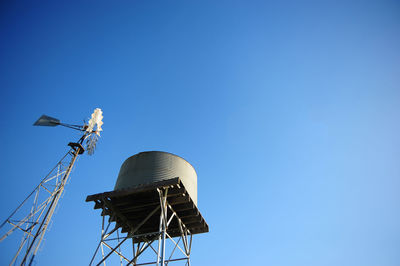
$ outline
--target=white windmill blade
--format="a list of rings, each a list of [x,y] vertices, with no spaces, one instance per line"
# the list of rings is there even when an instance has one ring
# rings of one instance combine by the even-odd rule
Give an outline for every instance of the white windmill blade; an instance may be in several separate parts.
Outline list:
[[[102,127],[103,123],[102,121],[103,117],[101,108],[96,108],[92,114],[87,126],[86,130],[89,134],[87,139],[86,140],[88,154],[91,155],[93,154],[96,147],[97,142],[100,135],[100,131],[102,131],[101,125]],[[93,129],[96,127],[96,130]],[[96,133],[97,134],[92,134],[92,133]]]
[[[101,125],[102,127],[103,123],[102,120],[103,118],[102,111],[100,108],[96,108],[92,114],[87,127],[86,131],[90,133],[91,133],[96,125],[97,125],[96,134],[100,136],[99,132],[102,131]]]

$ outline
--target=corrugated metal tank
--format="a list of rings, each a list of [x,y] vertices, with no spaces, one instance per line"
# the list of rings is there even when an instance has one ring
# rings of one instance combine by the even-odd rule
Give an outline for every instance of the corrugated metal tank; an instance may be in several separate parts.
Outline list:
[[[148,184],[179,177],[189,194],[194,203],[197,205],[197,175],[192,165],[182,158],[176,155],[170,153],[157,151],[148,151],[139,153],[130,157],[122,164],[114,190],[124,189],[143,184]]]

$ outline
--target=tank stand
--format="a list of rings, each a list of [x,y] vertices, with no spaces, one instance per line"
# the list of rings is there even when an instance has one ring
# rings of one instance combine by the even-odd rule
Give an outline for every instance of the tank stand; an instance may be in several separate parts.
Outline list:
[[[185,262],[185,265],[190,265],[190,258],[192,239],[192,234],[168,200],[169,187],[160,187],[155,189],[158,193],[159,201],[147,215],[140,220],[133,220],[132,217],[126,217],[123,212],[119,210],[118,202],[114,202],[103,193],[101,199],[97,198],[96,203],[97,208],[102,209],[102,220],[101,237],[90,263],[90,265],[106,265],[106,261],[113,265],[119,260],[120,265],[168,265],[170,262],[179,261]],[[149,227],[149,222],[157,221],[156,216],[158,216],[158,231],[148,232],[147,228],[155,228],[152,226]],[[168,227],[173,223],[176,229],[171,231]],[[111,224],[115,222],[113,230]],[[109,215],[108,222],[105,217]]]

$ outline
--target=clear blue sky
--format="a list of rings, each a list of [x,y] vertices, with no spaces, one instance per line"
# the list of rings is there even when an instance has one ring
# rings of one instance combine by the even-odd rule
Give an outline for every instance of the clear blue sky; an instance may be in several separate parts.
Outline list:
[[[160,150],[174,153],[187,159],[198,170],[199,208],[209,224],[211,233],[195,236],[192,257],[193,265],[348,266],[400,266],[400,248],[400,6],[398,1],[145,1],[2,1],[0,6],[0,114],[2,147],[0,174],[0,219],[4,219],[30,191],[67,150],[66,144],[77,137],[76,133],[64,128],[33,128],[32,123],[44,113],[71,123],[80,123],[98,106],[104,110],[104,132],[94,156],[84,156],[78,161],[37,261],[37,265],[87,265],[96,246],[100,230],[100,212],[84,201],[87,195],[112,190],[121,164],[128,157],[141,151]],[[0,264],[9,263],[10,252],[17,248],[3,241],[0,245]]]

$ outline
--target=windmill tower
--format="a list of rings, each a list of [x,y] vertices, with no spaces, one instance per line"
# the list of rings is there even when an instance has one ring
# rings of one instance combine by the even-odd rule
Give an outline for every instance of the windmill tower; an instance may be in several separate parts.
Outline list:
[[[58,203],[63,193],[65,186],[68,181],[70,173],[79,155],[83,154],[86,150],[83,146],[85,141],[88,154],[93,154],[101,129],[103,116],[101,109],[97,108],[93,113],[88,123],[82,126],[62,123],[58,119],[43,115],[33,124],[36,126],[50,126],[54,127],[59,125],[77,130],[79,130],[82,134],[77,142],[71,142],[67,145],[70,147],[68,151],[53,168],[0,226],[0,229],[5,229],[6,231],[0,239],[0,243],[16,231],[22,232],[23,236],[14,256],[11,261],[10,265],[31,265],[39,249]]]
[[[192,241],[192,235],[209,232],[209,228],[197,207],[197,175],[193,167],[187,161],[180,157],[170,153],[155,151],[139,153],[127,159],[122,165],[113,191],[106,192],[87,196],[86,202],[94,201],[94,209],[101,209],[102,227],[99,242],[89,265],[116,265],[116,261],[121,265],[169,265],[169,263],[181,261],[190,266],[190,260]]]

